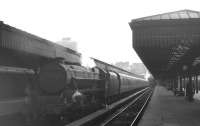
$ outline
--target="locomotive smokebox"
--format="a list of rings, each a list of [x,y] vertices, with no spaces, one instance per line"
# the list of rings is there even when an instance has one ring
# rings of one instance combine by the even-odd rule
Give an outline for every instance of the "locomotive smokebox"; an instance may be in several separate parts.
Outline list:
[[[41,67],[39,74],[40,88],[47,93],[53,93],[53,94],[61,92],[64,88],[65,90],[66,85],[70,83],[71,79],[70,75],[71,75],[69,70],[67,70],[66,66],[60,63],[56,62],[53,62]]]

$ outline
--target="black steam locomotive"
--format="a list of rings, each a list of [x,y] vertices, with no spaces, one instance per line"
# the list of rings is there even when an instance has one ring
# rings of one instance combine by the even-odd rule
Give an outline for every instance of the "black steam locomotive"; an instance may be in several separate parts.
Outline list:
[[[0,21],[0,96],[0,124],[13,123],[11,124],[21,123],[24,117],[27,120],[44,117],[51,115],[61,116],[70,114],[75,111],[81,110],[83,108],[88,111],[92,108],[100,108],[110,104],[119,99],[126,96],[134,91],[148,86],[148,82],[143,79],[124,72],[115,71],[99,67],[88,68],[81,66],[80,58],[80,54],[72,50],[33,35],[7,25]],[[10,119],[13,121],[4,121]]]
[[[65,106],[69,106],[78,103],[78,107],[86,106],[99,105],[108,105],[115,101],[120,99],[120,97],[125,96],[124,94],[130,93],[136,89],[140,89],[144,87],[148,86],[148,82],[146,80],[125,74],[119,73],[112,71],[107,71],[103,69],[97,67],[91,68],[93,69],[88,69],[82,66],[70,65],[58,62],[53,62],[41,67],[39,74],[39,84],[40,94],[44,99],[42,100],[44,108],[49,109],[45,112],[50,113],[54,113],[54,111],[58,111],[55,106],[60,105],[66,108]],[[52,108],[46,107],[51,103]],[[57,108],[60,109],[62,108]]]

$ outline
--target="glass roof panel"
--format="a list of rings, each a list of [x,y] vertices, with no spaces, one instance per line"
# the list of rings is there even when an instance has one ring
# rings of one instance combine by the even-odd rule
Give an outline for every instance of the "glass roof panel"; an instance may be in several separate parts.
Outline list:
[[[146,17],[148,18],[144,18],[143,20],[152,20],[152,18],[150,17]]]
[[[184,12],[180,12],[179,14],[181,18],[190,18],[186,11],[182,11]]]
[[[170,16],[169,14],[163,14],[165,15],[161,15],[161,19],[170,19],[169,15]]]
[[[188,14],[190,15],[189,16],[192,18],[199,18],[199,14],[197,13],[192,12]]]
[[[158,16],[152,16],[151,19],[153,20],[157,20],[161,19],[161,15],[156,15]]]
[[[179,15],[176,13],[171,13],[170,15],[171,19],[179,19]]]
[[[150,20],[155,20],[170,19],[181,19],[196,18],[200,18],[200,12],[196,11],[188,10],[181,10],[179,11],[172,12],[156,15],[150,16],[137,19],[135,21]]]

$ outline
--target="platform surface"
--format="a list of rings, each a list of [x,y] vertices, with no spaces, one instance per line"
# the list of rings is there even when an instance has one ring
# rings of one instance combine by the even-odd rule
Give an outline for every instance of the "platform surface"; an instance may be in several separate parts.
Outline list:
[[[161,86],[156,86],[151,100],[143,116],[138,125],[139,126],[200,126],[200,101],[195,99],[194,102],[189,102],[186,100],[185,100],[184,96],[174,96],[173,92],[171,91],[169,91],[165,88]]]

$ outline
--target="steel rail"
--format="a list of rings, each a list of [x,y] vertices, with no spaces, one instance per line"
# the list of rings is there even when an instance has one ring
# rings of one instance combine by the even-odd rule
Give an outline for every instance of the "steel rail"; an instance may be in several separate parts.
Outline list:
[[[139,119],[140,115],[142,115],[142,113],[147,105],[148,101],[149,102],[153,92],[152,90],[149,94],[149,95],[145,102],[140,110],[137,114],[130,126],[134,126],[137,122]]]
[[[141,90],[125,98],[110,105],[106,108],[101,109],[95,112],[84,117],[80,119],[65,125],[66,126],[81,126],[86,124],[91,121],[92,121],[101,116],[105,115],[105,114],[110,112],[111,111],[115,108],[119,106],[125,102],[136,96],[141,93],[146,91],[147,90],[151,88],[148,87],[146,88]]]
[[[112,115],[114,116],[112,116],[106,120],[102,123],[101,122],[100,126],[104,126],[109,125],[112,121],[126,110],[131,106],[132,106],[139,100],[147,93],[148,93],[150,89],[148,90],[147,90],[141,94],[135,99],[129,103],[127,104],[129,105],[126,105],[118,110],[117,112]]]

